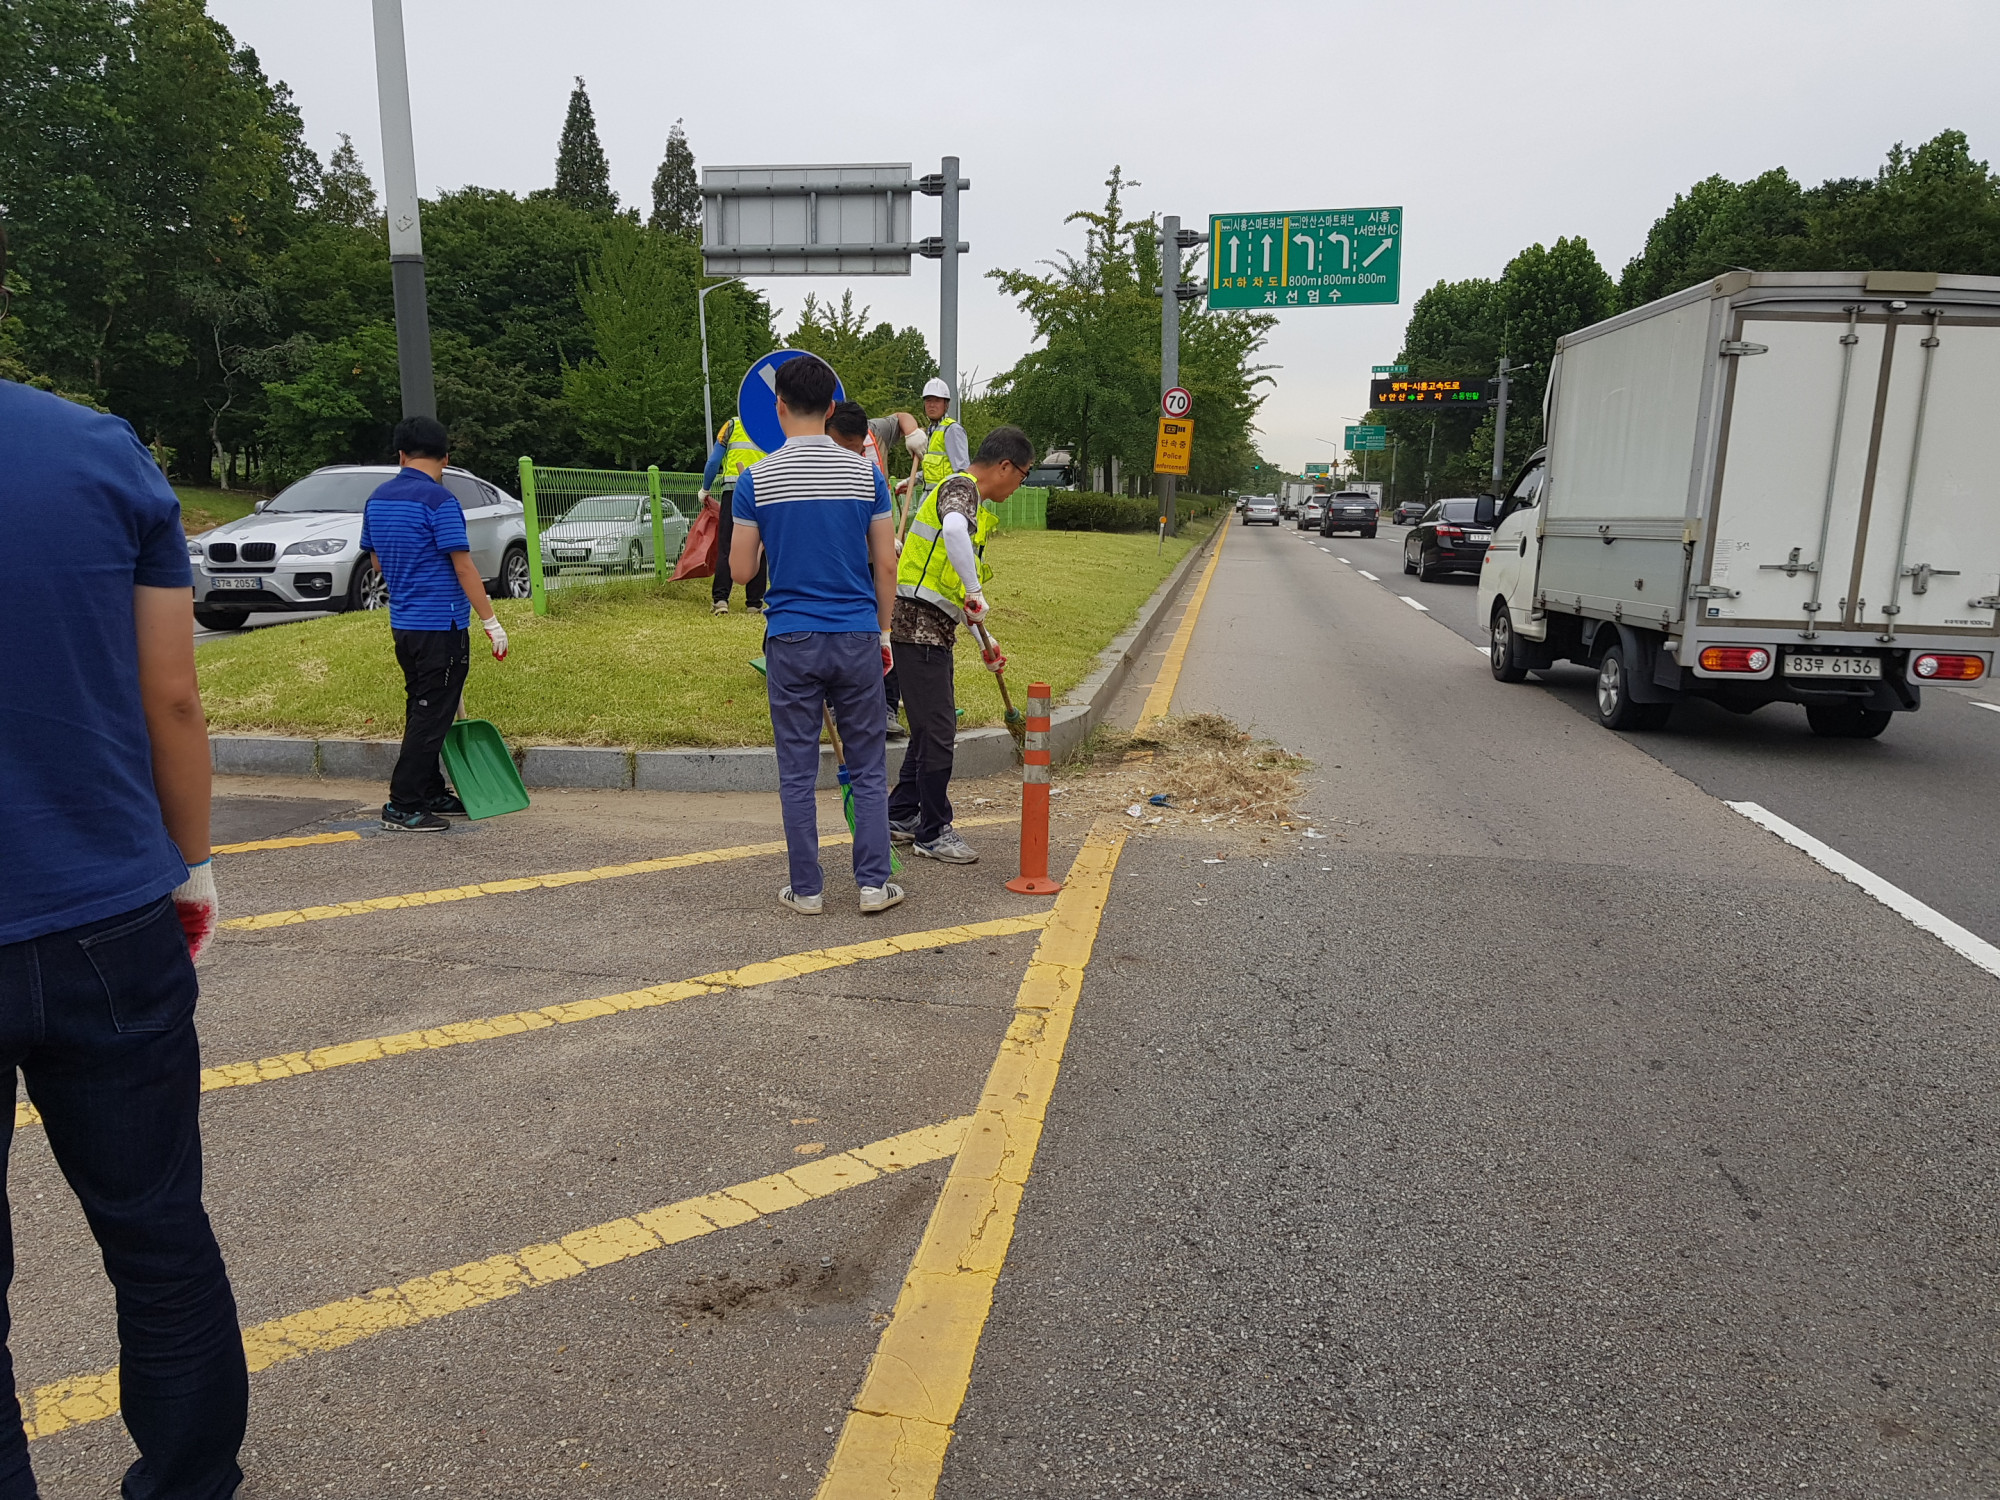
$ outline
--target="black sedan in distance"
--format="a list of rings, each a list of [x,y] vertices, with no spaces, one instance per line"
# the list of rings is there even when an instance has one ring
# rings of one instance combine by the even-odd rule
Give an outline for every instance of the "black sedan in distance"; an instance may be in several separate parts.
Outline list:
[[[1422,518],[1426,507],[1425,502],[1407,501],[1399,504],[1393,513],[1392,524],[1399,526],[1414,524]]]
[[[1435,502],[1415,525],[1404,543],[1403,571],[1427,582],[1448,572],[1479,574],[1491,537],[1491,527],[1473,525],[1477,502],[1475,498],[1450,498]]]

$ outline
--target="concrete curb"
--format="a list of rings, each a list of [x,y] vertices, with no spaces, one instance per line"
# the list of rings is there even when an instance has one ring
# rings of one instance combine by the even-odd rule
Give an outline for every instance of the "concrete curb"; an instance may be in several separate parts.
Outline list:
[[[776,752],[767,747],[635,751],[616,747],[530,746],[516,752],[524,783],[531,788],[630,789],[685,792],[776,791]],[[1221,537],[1226,516],[1206,540],[1184,557],[1139,612],[1132,626],[1101,651],[1096,668],[1052,714],[1051,747],[1056,762],[1071,755],[1103,718],[1192,575]],[[398,755],[397,741],[310,738],[211,735],[212,767],[217,774],[387,781]],[[1013,741],[1004,728],[973,729],[957,736],[953,773],[967,779],[1007,773],[1016,765]],[[836,763],[829,745],[822,748],[819,787],[837,785]],[[892,781],[901,768],[903,746],[889,746],[888,771]],[[1024,708],[1025,682],[1017,685],[1016,705]]]

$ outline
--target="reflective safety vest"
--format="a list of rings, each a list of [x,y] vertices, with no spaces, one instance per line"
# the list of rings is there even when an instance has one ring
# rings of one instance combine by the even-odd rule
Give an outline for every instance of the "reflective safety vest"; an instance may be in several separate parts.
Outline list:
[[[955,419],[945,416],[931,429],[927,449],[922,461],[922,471],[926,485],[932,489],[945,478],[950,476],[953,471],[946,447],[945,436],[948,428],[958,425]]]
[[[944,544],[935,483],[910,525],[900,557],[897,576],[897,592],[900,597],[920,599],[936,607],[955,623],[962,623],[965,588]],[[993,572],[983,558],[984,546],[998,523],[994,507],[982,500],[971,532],[982,585]],[[940,479],[951,477],[948,470]]]
[[[732,419],[725,431],[727,435],[727,450],[717,478],[724,484],[732,486],[742,473],[766,455],[750,439],[740,419]]]

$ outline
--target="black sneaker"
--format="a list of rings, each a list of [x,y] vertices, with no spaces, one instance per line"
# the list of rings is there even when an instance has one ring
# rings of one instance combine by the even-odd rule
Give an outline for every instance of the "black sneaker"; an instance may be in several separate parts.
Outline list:
[[[393,804],[385,804],[382,810],[381,824],[384,829],[396,831],[423,832],[437,832],[449,830],[451,824],[431,811],[423,810],[404,811]]]
[[[431,800],[428,805],[428,809],[431,813],[446,817],[467,817],[468,813],[461,799],[454,793],[448,792],[442,796]]]

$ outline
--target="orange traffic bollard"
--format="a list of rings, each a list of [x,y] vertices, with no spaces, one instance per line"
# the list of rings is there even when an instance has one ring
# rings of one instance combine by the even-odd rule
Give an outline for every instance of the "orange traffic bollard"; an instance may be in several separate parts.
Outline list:
[[[1008,890],[1022,894],[1053,894],[1062,890],[1062,883],[1049,877],[1050,763],[1051,690],[1046,683],[1032,683],[1029,688],[1024,755],[1019,877],[1005,883]]]

